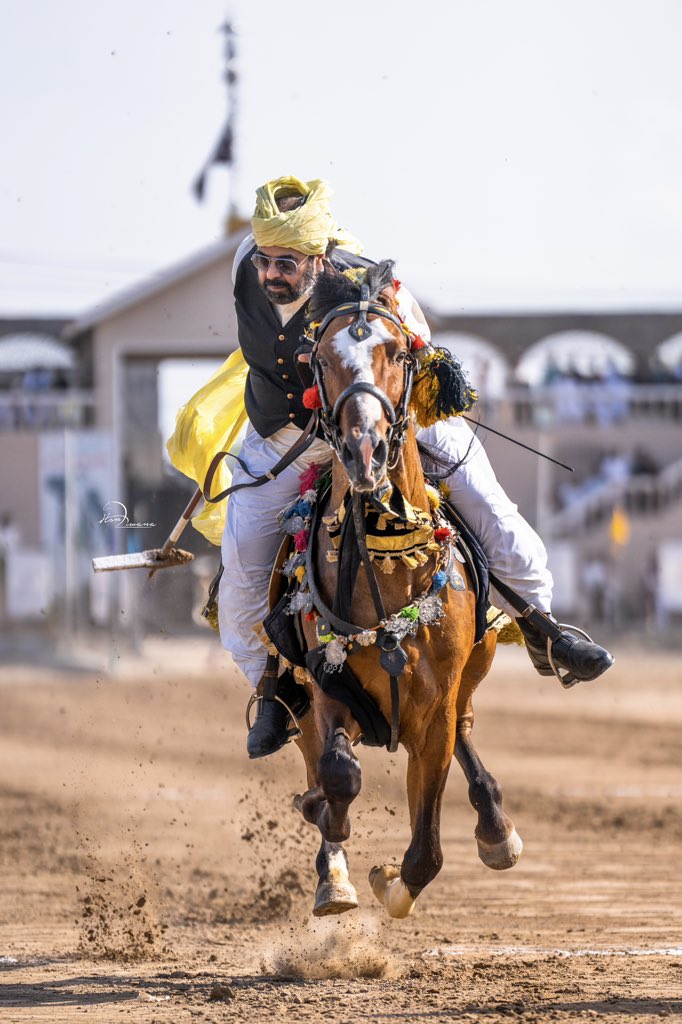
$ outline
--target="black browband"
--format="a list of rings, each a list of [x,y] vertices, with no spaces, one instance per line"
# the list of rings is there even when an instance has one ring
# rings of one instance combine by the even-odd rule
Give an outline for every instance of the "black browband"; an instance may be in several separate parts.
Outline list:
[[[349,328],[353,337],[360,340],[371,332],[366,318],[368,314],[374,314],[394,323],[406,337],[410,337],[403,323],[386,307],[380,304],[371,302],[363,296],[359,301],[346,303],[336,307],[326,314],[322,321],[314,327],[312,338],[316,344],[333,319],[357,313],[359,318]],[[367,286],[362,286],[363,293]]]

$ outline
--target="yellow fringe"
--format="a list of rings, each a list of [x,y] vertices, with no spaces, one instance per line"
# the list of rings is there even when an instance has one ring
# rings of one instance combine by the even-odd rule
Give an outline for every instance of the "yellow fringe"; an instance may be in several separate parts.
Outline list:
[[[514,644],[520,646],[525,646],[525,639],[518,625],[515,620],[511,620],[499,630],[498,637],[498,643],[505,644]]]
[[[217,602],[209,609],[207,609],[207,605],[202,611],[202,615],[207,624],[214,630],[217,632],[219,631],[218,612]]]
[[[434,412],[439,390],[439,384],[435,375],[426,370],[418,375],[414,382],[410,402],[410,406],[414,412],[419,426],[427,427],[439,421],[440,417]],[[428,366],[428,356],[425,365]]]
[[[508,645],[514,644],[520,646],[525,646],[525,640],[521,631],[516,621],[512,619],[506,613],[492,605],[488,608],[487,615],[488,630],[492,629],[496,631],[498,635],[498,643]]]
[[[430,508],[432,512],[436,511],[440,507],[441,501],[441,497],[437,489],[428,483],[426,486],[426,491]]]

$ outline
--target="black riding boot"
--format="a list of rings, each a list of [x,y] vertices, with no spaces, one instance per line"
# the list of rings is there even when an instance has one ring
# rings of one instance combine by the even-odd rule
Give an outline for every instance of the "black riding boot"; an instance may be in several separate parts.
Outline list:
[[[275,693],[284,703],[271,697],[264,696],[257,704],[257,716],[248,734],[247,741],[247,751],[250,759],[267,756],[284,746],[288,740],[289,715],[285,703],[299,719],[307,712],[310,703],[304,687],[296,683],[288,669],[278,678]]]
[[[592,681],[602,674],[614,663],[614,657],[604,648],[587,640],[576,637],[562,630],[560,634],[552,643],[551,650],[553,660],[558,667],[567,671],[572,678],[563,685],[570,685],[576,681]],[[550,663],[547,648],[547,639],[529,622],[522,617],[516,620],[526,641],[526,648],[533,664],[540,675],[555,675]]]

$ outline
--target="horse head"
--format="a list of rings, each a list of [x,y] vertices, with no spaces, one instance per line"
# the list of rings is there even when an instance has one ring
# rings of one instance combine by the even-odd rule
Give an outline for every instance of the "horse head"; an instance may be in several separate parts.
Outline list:
[[[408,408],[414,363],[410,350],[410,336],[398,318],[393,277],[393,262],[388,260],[370,267],[361,275],[327,271],[318,277],[311,300],[311,315],[314,326],[312,366],[321,401],[321,421],[328,441],[334,447],[355,491],[371,493],[379,488],[397,461],[409,422]]]

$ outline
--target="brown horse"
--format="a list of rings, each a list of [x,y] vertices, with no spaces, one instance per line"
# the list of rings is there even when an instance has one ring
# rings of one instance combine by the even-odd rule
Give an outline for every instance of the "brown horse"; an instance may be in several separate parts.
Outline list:
[[[495,652],[496,634],[491,630],[475,645],[475,600],[468,574],[461,590],[448,585],[441,591],[442,619],[421,626],[401,643],[407,660],[399,677],[399,740],[408,752],[407,786],[412,838],[400,864],[374,867],[369,877],[374,894],[393,918],[410,914],[418,895],[439,872],[443,861],[440,840],[441,804],[453,751],[469,782],[469,798],[479,817],[475,832],[479,855],[489,868],[513,867],[521,853],[521,840],[503,810],[500,788],[481,762],[470,740],[473,722],[472,695],[489,670]],[[414,364],[410,337],[398,317],[390,260],[368,270],[364,290],[343,275],[323,275],[316,285],[312,306],[317,324],[312,359],[322,403],[321,418],[334,449],[330,509],[338,510],[348,492],[356,503],[387,492],[389,483],[418,511],[430,507],[408,400]],[[362,731],[347,704],[308,681],[314,710],[301,721],[303,736],[298,740],[307,768],[308,791],[293,801],[306,819],[319,827],[323,841],[316,863],[319,879],[314,910],[317,916],[339,913],[357,906],[357,895],[349,880],[347,857],[341,844],[350,836],[349,806],[361,789],[361,768],[353,748]],[[428,551],[428,561],[413,567],[398,560],[390,575],[380,574],[380,598],[388,617],[428,592],[438,566],[438,552]],[[394,715],[388,674],[380,663],[378,644],[354,649],[348,664],[389,723]],[[323,527],[310,539],[309,570],[315,577],[316,592],[327,609],[334,605],[340,567],[329,532]],[[362,561],[351,586],[349,618],[358,632],[376,630],[378,615],[371,574]],[[303,622],[308,649],[320,648],[319,620]]]

